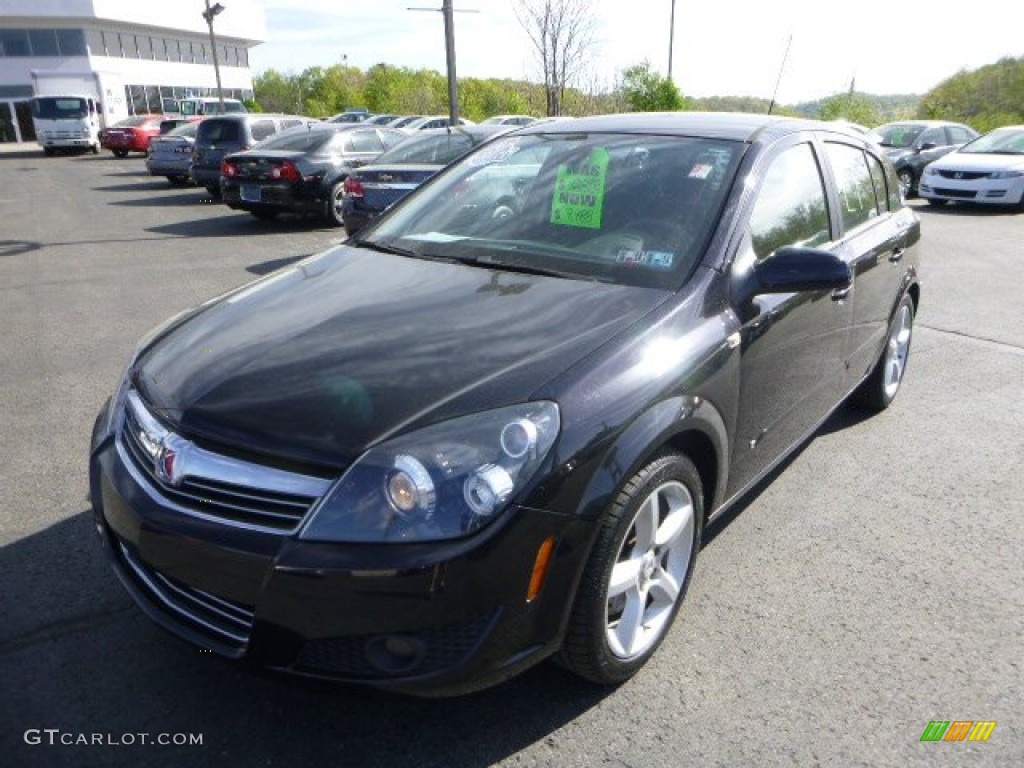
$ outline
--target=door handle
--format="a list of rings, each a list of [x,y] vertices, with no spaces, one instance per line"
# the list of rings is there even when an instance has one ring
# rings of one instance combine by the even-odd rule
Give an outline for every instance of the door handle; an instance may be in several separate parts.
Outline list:
[[[905,250],[902,248],[895,248],[890,255],[888,259],[891,263],[897,263],[903,258]]]
[[[833,290],[831,294],[831,299],[836,302],[843,302],[849,295],[852,289],[852,285],[845,288]]]

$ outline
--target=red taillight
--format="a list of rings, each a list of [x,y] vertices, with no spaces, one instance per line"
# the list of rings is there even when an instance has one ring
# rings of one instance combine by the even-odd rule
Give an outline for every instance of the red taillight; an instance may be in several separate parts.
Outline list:
[[[234,163],[227,160],[223,160],[220,169],[220,174],[225,177],[232,178],[238,176],[238,168]]]
[[[345,180],[343,189],[346,196],[360,198],[364,196],[364,189],[360,179],[350,177]]]
[[[285,160],[280,166],[272,168],[270,172],[270,178],[277,180],[281,180],[293,182],[301,179],[301,175],[295,165],[290,161]]]

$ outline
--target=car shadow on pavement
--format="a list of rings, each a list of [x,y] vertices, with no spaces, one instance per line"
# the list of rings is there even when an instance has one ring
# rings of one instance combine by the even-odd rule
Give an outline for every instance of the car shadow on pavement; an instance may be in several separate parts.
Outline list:
[[[322,219],[311,217],[283,216],[270,221],[261,221],[244,212],[233,211],[218,201],[214,201],[207,196],[203,196],[198,200],[212,206],[216,206],[223,215],[207,218],[150,227],[145,230],[153,233],[197,237],[215,237],[260,234],[281,234],[291,232],[305,232],[321,230],[328,234],[333,233],[340,237],[344,235],[343,230],[330,226]]]
[[[93,187],[91,191],[96,192],[117,192],[160,191],[166,191],[168,188],[167,182],[161,178],[157,178],[146,176],[140,181],[132,183],[116,184],[105,185],[100,187]]]
[[[547,663],[495,688],[458,698],[425,700],[348,685],[313,682],[241,667],[181,642],[156,627],[130,600],[107,565],[88,511],[78,512],[50,527],[0,548],[0,572],[4,573],[5,621],[0,633],[0,671],[6,684],[0,711],[0,745],[8,765],[173,766],[232,765],[445,766],[490,766],[544,739],[612,694],[615,689],[592,686]],[[137,734],[200,734],[201,746],[144,746]],[[119,746],[59,743],[80,734],[97,734]],[[44,729],[59,729],[56,743],[28,743]]]

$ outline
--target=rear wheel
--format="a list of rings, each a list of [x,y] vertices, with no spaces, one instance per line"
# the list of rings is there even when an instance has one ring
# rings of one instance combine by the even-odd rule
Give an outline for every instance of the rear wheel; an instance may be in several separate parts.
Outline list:
[[[115,156],[119,158],[123,158],[128,155],[128,151],[123,149],[116,149],[111,151]]]
[[[55,155],[56,151],[54,148],[50,147],[44,147],[44,152],[46,156],[51,157]]]
[[[620,683],[635,674],[652,656],[668,632],[682,602],[694,568],[702,534],[703,508],[700,476],[692,462],[682,455],[668,453],[655,458],[624,485],[605,516],[575,597],[566,638],[558,661],[583,678],[602,684]]]
[[[221,191],[218,185],[214,185],[206,185],[206,189],[209,193],[214,199],[220,199],[221,195]]]
[[[880,411],[889,407],[899,391],[909,360],[914,317],[914,305],[910,295],[904,295],[890,324],[886,344],[873,370],[856,391],[853,398],[855,402],[872,410]]]
[[[329,223],[335,226],[344,226],[344,222],[342,209],[344,194],[344,179],[338,181],[332,186],[325,205],[325,215]]]

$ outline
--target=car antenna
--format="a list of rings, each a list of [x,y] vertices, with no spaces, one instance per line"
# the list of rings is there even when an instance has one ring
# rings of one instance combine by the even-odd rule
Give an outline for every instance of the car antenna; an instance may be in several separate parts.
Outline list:
[[[771,115],[775,102],[777,93],[790,48],[792,40],[792,33],[790,33],[785,51],[780,66],[779,72],[771,100],[768,110],[768,114]]]

